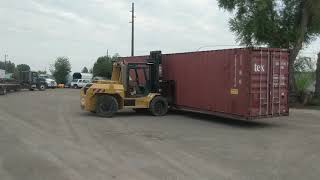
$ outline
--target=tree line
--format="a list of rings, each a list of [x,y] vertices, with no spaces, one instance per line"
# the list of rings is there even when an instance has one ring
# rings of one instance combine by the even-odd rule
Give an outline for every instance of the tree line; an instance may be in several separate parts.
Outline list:
[[[17,77],[17,74],[22,71],[30,71],[30,66],[26,64],[22,64],[14,65],[16,64],[10,61],[5,61],[7,62],[0,61],[0,69],[2,69],[6,71],[6,73],[12,73],[13,75],[13,77]],[[42,72],[44,71],[40,71],[38,72]]]
[[[112,74],[112,65],[113,61],[116,61],[119,56],[120,55],[116,54],[113,56],[104,56],[98,57],[92,68],[90,70],[86,67],[85,67],[80,71],[83,73],[92,73],[95,78],[96,76],[105,78],[110,79]],[[67,76],[70,74],[71,70],[71,65],[70,60],[68,57],[62,56],[61,57],[57,57],[53,64],[50,67],[50,71],[52,75],[58,83],[62,83],[63,84],[67,83]],[[16,77],[16,74],[20,71],[30,71],[30,66],[26,64],[19,64],[16,66],[13,62],[9,61],[4,62],[0,61],[0,69],[6,70],[6,73],[14,73],[13,77]],[[48,72],[44,71],[38,71],[39,74],[45,74]]]
[[[19,64],[16,66],[13,62],[9,61],[6,62],[0,61],[0,69],[6,70],[7,73],[14,73],[18,71],[28,71],[30,70],[30,66],[26,64]]]
[[[92,73],[94,77],[100,77],[108,79],[111,79],[112,71],[112,63],[117,60],[118,56],[120,55],[116,54],[113,56],[104,56],[98,57],[92,68],[90,70],[86,67],[85,67],[80,71],[83,73]],[[70,61],[68,57],[58,57],[55,61],[51,66],[50,71],[53,76],[57,82],[58,83],[66,84],[67,82],[67,76],[70,74],[71,70],[71,66]]]

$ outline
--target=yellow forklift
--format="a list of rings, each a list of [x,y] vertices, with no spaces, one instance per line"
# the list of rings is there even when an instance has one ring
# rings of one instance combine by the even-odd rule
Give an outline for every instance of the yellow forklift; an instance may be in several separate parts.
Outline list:
[[[169,81],[161,81],[159,77],[159,67],[161,63],[161,51],[152,51],[146,62],[138,63],[133,63],[121,61],[121,59],[113,63],[113,67],[111,80],[96,80],[82,88],[80,93],[81,109],[92,112],[104,117],[111,117],[119,110],[130,108],[138,112],[145,112],[149,111],[153,116],[164,116],[168,111],[168,106],[172,101],[173,83]]]

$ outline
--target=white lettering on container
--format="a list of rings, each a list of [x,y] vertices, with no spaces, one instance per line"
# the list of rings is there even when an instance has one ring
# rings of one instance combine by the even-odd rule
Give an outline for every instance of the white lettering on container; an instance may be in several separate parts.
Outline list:
[[[254,71],[257,72],[265,72],[264,65],[260,65],[254,64]]]

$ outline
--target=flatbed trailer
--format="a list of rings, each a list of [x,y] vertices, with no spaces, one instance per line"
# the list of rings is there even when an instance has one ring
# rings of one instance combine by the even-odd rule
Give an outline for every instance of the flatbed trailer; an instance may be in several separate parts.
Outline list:
[[[19,83],[11,82],[0,81],[0,95],[5,95],[7,92],[12,91],[19,91],[21,89],[21,85]]]

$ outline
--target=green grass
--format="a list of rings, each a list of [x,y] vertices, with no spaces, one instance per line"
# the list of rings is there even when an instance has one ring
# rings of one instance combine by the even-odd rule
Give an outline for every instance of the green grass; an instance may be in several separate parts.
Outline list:
[[[313,72],[296,72],[295,74],[296,84],[297,90],[299,94],[304,94],[309,86],[315,81],[315,73]]]

